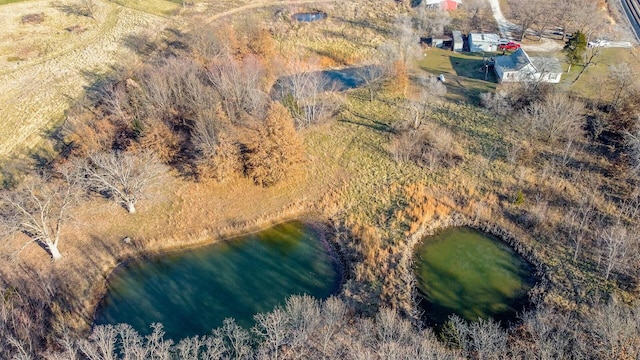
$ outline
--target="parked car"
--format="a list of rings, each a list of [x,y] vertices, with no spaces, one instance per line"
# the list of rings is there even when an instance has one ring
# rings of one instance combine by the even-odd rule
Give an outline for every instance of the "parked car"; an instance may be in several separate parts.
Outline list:
[[[504,44],[499,44],[498,48],[501,50],[515,50],[520,48],[521,46],[521,45],[512,41],[511,41]]]
[[[607,40],[597,40],[593,41],[589,41],[588,43],[588,47],[592,48],[593,47],[608,47],[610,44],[611,43]]]

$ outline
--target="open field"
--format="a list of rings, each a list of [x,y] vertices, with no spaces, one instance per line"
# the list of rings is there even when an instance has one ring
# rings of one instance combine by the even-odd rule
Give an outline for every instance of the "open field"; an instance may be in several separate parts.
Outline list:
[[[0,272],[9,286],[27,278],[54,282],[47,321],[67,326],[83,336],[89,328],[97,301],[106,291],[108,273],[119,264],[132,258],[220,241],[294,217],[308,216],[329,226],[328,237],[345,261],[347,274],[340,296],[350,301],[356,311],[369,312],[379,306],[389,307],[420,324],[415,308],[411,255],[415,245],[428,233],[443,227],[469,225],[499,236],[534,265],[543,280],[535,292],[535,303],[571,318],[588,317],[592,303],[613,294],[627,303],[638,298],[640,287],[636,273],[625,268],[603,276],[606,254],[600,237],[616,217],[635,232],[639,218],[625,215],[621,209],[637,186],[637,176],[612,172],[611,155],[602,150],[603,145],[579,132],[571,141],[544,139],[527,126],[528,114],[513,105],[506,114],[479,107],[481,94],[509,87],[496,84],[494,74],[489,70],[486,80],[481,56],[428,48],[424,57],[409,64],[407,79],[414,80],[424,74],[445,75],[446,95],[424,101],[429,109],[416,126],[410,110],[412,96],[422,90],[439,90],[416,81],[399,90],[399,76],[386,79],[372,98],[364,87],[335,95],[342,105],[332,119],[298,130],[305,143],[304,162],[295,166],[283,181],[265,189],[239,174],[221,184],[173,169],[171,180],[138,204],[138,212],[130,215],[119,205],[96,194],[83,197],[70,209],[71,219],[64,223],[60,245],[63,258],[54,263],[43,248],[33,245],[14,256],[29,237],[20,232],[1,244]],[[0,127],[0,157],[15,153],[22,147],[35,148],[83,90],[119,64],[134,67],[139,59],[136,34],[168,42],[180,38],[190,15],[209,20],[205,33],[220,26],[242,40],[243,31],[254,30],[256,24],[268,24],[275,55],[262,59],[268,66],[288,66],[287,61],[309,62],[309,68],[337,68],[375,61],[376,48],[391,38],[395,15],[408,10],[389,0],[383,7],[359,12],[358,2],[328,1],[311,5],[306,1],[269,1],[232,0],[196,4],[168,21],[165,17],[179,8],[176,2],[163,2],[151,9],[148,3],[100,3],[94,19],[59,13],[60,9],[42,1],[5,5],[15,11],[0,23],[11,29],[10,41],[0,40],[0,106],[6,126]],[[636,58],[633,52],[605,51],[601,63],[587,71],[579,83],[570,89],[587,97],[598,96],[587,91],[610,62]],[[420,136],[420,158],[394,154],[393,141],[412,131]],[[292,22],[289,12],[319,10],[331,14],[326,21],[306,24]],[[575,225],[571,217],[587,200],[590,207],[589,225]],[[249,117],[246,123],[232,125],[250,134],[259,123],[259,116]],[[22,16],[44,12],[43,22],[22,25]],[[109,119],[103,110],[89,107],[86,113]],[[583,231],[581,248],[575,245],[575,230]],[[177,161],[198,160],[195,150]],[[558,89],[571,88],[571,72]],[[29,43],[31,31],[40,35],[38,43]],[[179,119],[183,128],[192,127],[187,116]],[[122,78],[123,83],[140,86],[132,78]],[[58,336],[45,329],[49,341]],[[579,128],[587,121],[581,112]],[[254,55],[245,43],[247,57]],[[236,26],[224,28],[223,20]],[[246,146],[239,137],[237,148]],[[194,56],[189,50],[179,55]]]
[[[42,145],[42,141],[54,124],[59,124],[64,118],[64,112],[75,99],[82,95],[84,88],[124,61],[128,63],[135,62],[137,57],[136,49],[131,48],[129,40],[142,33],[156,35],[166,23],[166,19],[147,13],[119,6],[110,2],[98,2],[93,18],[73,14],[63,5],[56,5],[48,1],[31,1],[0,6],[0,26],[3,30],[3,35],[0,39],[0,111],[2,115],[2,125],[0,129],[0,157],[5,157],[18,149],[33,149]],[[43,22],[34,24],[23,23],[21,19],[29,14],[43,14]]]

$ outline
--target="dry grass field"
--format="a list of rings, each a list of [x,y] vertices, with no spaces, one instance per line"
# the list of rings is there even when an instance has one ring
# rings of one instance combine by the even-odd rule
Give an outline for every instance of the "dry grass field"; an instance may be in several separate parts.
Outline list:
[[[0,41],[0,159],[25,153],[46,151],[50,147],[45,140],[52,130],[63,121],[65,111],[83,92],[85,88],[118,65],[129,64],[139,60],[135,43],[136,37],[154,37],[169,24],[173,28],[180,28],[184,18],[173,16],[182,12],[187,15],[199,14],[211,23],[223,17],[247,10],[273,5],[292,5],[310,3],[310,0],[284,1],[225,0],[210,2],[194,2],[182,10],[182,2],[165,0],[144,1],[122,0],[112,2],[96,0],[92,17],[77,14],[77,7],[80,2],[75,0],[11,2],[0,6],[0,27],[3,35]]]
[[[150,13],[125,7],[109,2],[97,2],[93,18],[74,14],[69,2],[29,1],[0,6],[0,26],[3,30],[3,35],[0,39],[0,112],[2,116],[0,124],[0,157],[4,158],[20,149],[34,149],[43,145],[43,139],[54,124],[59,124],[64,118],[64,113],[71,103],[82,94],[86,87],[113,67],[125,62],[135,62],[137,57],[135,49],[131,49],[128,40],[143,32],[152,35],[160,31],[167,23],[167,19]],[[29,22],[29,15],[40,14],[39,20]]]

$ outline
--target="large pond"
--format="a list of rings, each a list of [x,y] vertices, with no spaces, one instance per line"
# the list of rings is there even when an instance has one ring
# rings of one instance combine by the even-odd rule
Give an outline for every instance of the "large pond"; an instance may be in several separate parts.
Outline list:
[[[296,221],[282,224],[250,236],[195,249],[170,253],[154,258],[132,262],[118,268],[109,279],[109,289],[97,310],[95,324],[129,323],[142,334],[150,333],[149,324],[159,322],[165,326],[166,336],[175,340],[189,336],[210,333],[211,329],[221,326],[224,319],[230,317],[235,318],[239,324],[247,328],[253,326],[253,314],[269,311],[293,294],[308,294],[317,298],[326,298],[337,291],[341,277],[337,264],[325,242],[321,240],[321,232],[311,225]]]
[[[479,318],[493,318],[505,324],[515,319],[516,313],[521,311],[528,303],[527,293],[534,284],[533,267],[503,242],[477,230],[465,227],[447,229],[432,237],[425,238],[423,243],[417,250],[415,256],[415,270],[418,282],[418,289],[422,298],[420,305],[425,314],[426,321],[432,326],[439,327],[446,322],[450,315],[456,314],[469,321],[473,321]]]

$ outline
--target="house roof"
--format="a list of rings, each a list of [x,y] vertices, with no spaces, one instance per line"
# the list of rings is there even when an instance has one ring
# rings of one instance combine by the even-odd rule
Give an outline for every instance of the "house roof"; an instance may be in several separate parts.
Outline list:
[[[520,48],[508,56],[500,56],[496,57],[495,61],[495,65],[511,71],[517,71],[521,69],[529,64],[532,64],[532,61],[523,49]]]
[[[421,1],[427,5],[434,5],[439,4],[443,2],[445,2],[448,0],[423,0]],[[451,0],[449,1],[453,1],[459,4],[462,3],[462,0]]]
[[[563,72],[562,67],[558,59],[551,57],[531,57],[530,59],[532,63],[536,68],[539,72],[552,73],[559,73]]]
[[[530,64],[534,67],[536,72],[555,73],[562,73],[562,68],[559,61],[555,58],[551,57],[529,57],[527,53],[521,48],[509,55],[496,57],[495,61],[495,65],[501,67],[506,70],[513,71],[517,71]]]
[[[471,42],[474,43],[487,42],[491,43],[495,43],[497,44],[499,40],[499,35],[490,33],[470,33],[469,36]]]

